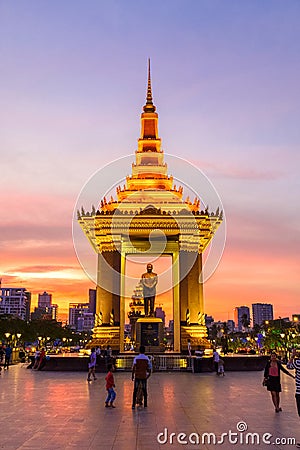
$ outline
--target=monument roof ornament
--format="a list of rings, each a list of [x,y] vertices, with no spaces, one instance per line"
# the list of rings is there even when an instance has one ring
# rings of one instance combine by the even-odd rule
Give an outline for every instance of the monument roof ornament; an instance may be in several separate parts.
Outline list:
[[[78,220],[96,251],[112,251],[119,246],[120,236],[124,236],[125,230],[130,234],[146,237],[154,229],[160,229],[171,241],[176,234],[180,233],[180,249],[202,252],[210,242],[216,230],[222,221],[223,213],[218,207],[216,212],[210,212],[208,206],[202,205],[198,196],[192,201],[189,195],[183,199],[183,187],[174,184],[173,176],[168,174],[167,165],[164,161],[164,152],[161,147],[161,140],[158,133],[158,115],[153,104],[151,80],[150,58],[148,64],[148,77],[146,103],[141,114],[141,132],[138,142],[138,147],[135,153],[135,161],[131,167],[131,174],[126,176],[124,186],[116,186],[116,199],[111,196],[103,197],[97,206],[92,208],[92,213],[85,212],[84,207],[78,214]]]
[[[150,61],[150,57],[148,60],[148,79],[147,90],[146,103],[143,108],[143,109],[145,113],[149,112],[151,113],[155,112],[156,108],[153,103],[152,94],[151,78]]]

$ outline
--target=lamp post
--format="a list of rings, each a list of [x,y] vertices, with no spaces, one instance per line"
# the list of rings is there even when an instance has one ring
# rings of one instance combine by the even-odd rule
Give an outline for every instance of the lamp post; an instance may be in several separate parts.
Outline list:
[[[11,334],[8,332],[6,334],[5,332],[6,341],[7,339],[7,344],[9,344],[9,338]]]
[[[43,340],[42,336],[38,336],[38,347],[39,349],[42,345],[42,338]]]
[[[280,335],[282,339],[284,349],[285,355],[285,359],[287,356],[287,348],[286,341],[286,337],[285,333],[280,333]]]
[[[22,335],[21,333],[17,333],[16,335],[17,337],[17,346],[19,346],[19,342]]]

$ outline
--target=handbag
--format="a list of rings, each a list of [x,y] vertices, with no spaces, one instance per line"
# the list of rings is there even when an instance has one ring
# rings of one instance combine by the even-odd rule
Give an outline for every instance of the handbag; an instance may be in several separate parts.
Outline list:
[[[269,378],[265,378],[262,383],[262,384],[264,387],[268,387],[270,383],[270,382]]]

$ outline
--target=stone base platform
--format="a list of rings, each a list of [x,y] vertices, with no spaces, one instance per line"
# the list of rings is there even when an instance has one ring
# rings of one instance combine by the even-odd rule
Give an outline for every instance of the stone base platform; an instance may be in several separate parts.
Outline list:
[[[214,372],[213,358],[209,357],[204,357],[200,359],[193,357],[187,357],[186,355],[174,354],[156,354],[152,356],[153,366],[154,371],[185,371],[206,372]],[[225,371],[258,371],[263,370],[269,357],[252,355],[246,356],[237,356],[223,356]],[[88,371],[88,356],[51,356],[42,371]],[[114,356],[117,371],[131,371],[133,360],[136,354],[132,353],[124,354]],[[96,372],[106,372],[106,366],[107,362],[105,358],[100,358],[97,364]]]

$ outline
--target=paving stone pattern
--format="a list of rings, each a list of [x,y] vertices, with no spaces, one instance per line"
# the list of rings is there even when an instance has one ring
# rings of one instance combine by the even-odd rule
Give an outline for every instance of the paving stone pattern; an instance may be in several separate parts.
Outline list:
[[[0,374],[0,448],[6,450],[73,450],[106,450],[201,449],[221,449],[225,450],[242,449],[293,449],[296,445],[272,444],[247,445],[242,443],[232,444],[227,440],[222,444],[201,444],[202,433],[214,433],[218,438],[230,430],[237,433],[237,424],[244,421],[249,429],[238,433],[239,438],[248,432],[260,434],[260,440],[264,433],[272,434],[271,443],[278,439],[293,437],[300,441],[300,420],[297,415],[294,395],[295,391],[294,380],[283,374],[282,384],[283,390],[281,395],[283,412],[276,414],[271,402],[270,395],[262,385],[263,372],[228,372],[225,377],[218,378],[214,373],[154,373],[148,381],[149,400],[147,408],[138,407],[133,412],[131,405],[133,384],[130,373],[116,372],[115,376],[117,396],[114,409],[104,407],[105,391],[105,374],[97,374],[98,379],[90,383],[86,382],[86,375],[82,372],[38,372],[26,369],[26,365],[20,364],[9,368]],[[200,444],[181,444],[176,440],[179,432],[184,433],[195,442],[195,433],[200,436]],[[168,431],[168,442],[159,444],[157,440],[157,434],[164,432],[165,427]],[[170,445],[170,433],[177,433]]]

